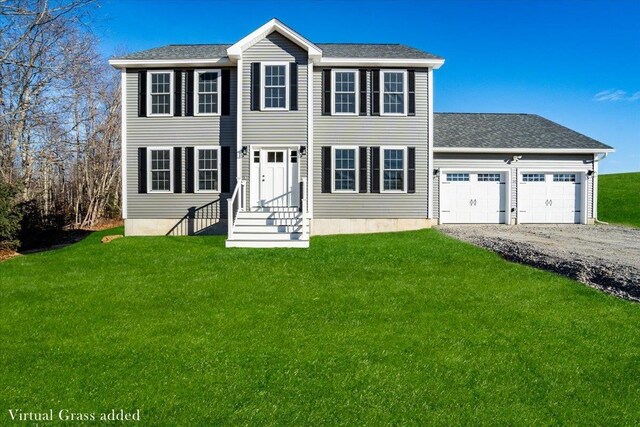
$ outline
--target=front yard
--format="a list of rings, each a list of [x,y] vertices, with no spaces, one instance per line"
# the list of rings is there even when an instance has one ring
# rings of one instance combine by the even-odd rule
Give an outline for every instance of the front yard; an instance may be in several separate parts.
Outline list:
[[[266,250],[224,249],[224,237],[181,237],[125,238],[101,245],[100,238],[121,229],[91,234],[86,240],[65,249],[20,257],[0,263],[0,399],[3,403],[0,425],[9,423],[8,408],[36,411],[67,409],[81,413],[141,409],[142,425],[239,425],[534,424],[628,425],[640,423],[640,305],[620,300],[563,277],[504,261],[492,253],[449,238],[434,230],[388,234],[313,238],[310,250]]]

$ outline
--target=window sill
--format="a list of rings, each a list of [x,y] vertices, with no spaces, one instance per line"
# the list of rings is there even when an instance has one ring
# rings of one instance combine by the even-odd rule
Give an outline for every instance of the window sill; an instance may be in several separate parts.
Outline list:
[[[201,117],[199,116],[206,117],[214,117],[221,116],[221,114],[219,113],[194,113],[194,117]]]
[[[173,117],[173,113],[161,114],[152,114],[148,113],[147,116],[148,117]]]
[[[148,189],[147,194],[169,194],[173,193],[173,190],[149,190]]]
[[[220,191],[216,190],[195,190],[194,192],[198,194],[217,194],[221,193]]]

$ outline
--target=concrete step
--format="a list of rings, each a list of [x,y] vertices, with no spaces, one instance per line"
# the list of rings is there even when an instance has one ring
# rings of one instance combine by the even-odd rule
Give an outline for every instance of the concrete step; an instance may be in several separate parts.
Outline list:
[[[272,241],[295,240],[300,240],[303,234],[299,232],[289,233],[285,233],[253,232],[243,232],[235,230],[233,234],[233,240],[241,240],[248,241],[246,240],[263,241]]]
[[[229,248],[232,247],[255,248],[309,248],[309,240],[303,240],[271,241],[264,241],[258,240],[250,241],[228,240],[225,243],[225,247]]]
[[[237,218],[235,222],[236,226],[292,226],[300,226],[303,222],[301,218],[287,219],[275,219],[253,218]]]
[[[237,223],[234,229],[236,233],[281,233],[302,232],[302,225],[299,224],[295,225],[265,225],[264,222],[260,224],[253,224]]]

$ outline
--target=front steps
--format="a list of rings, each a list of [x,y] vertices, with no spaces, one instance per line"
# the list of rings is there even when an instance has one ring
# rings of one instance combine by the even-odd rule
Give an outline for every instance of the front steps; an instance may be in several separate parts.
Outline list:
[[[309,225],[297,208],[278,208],[274,209],[255,211],[242,211],[238,212],[230,237],[225,242],[225,247],[276,248],[274,247],[309,248],[308,231]]]

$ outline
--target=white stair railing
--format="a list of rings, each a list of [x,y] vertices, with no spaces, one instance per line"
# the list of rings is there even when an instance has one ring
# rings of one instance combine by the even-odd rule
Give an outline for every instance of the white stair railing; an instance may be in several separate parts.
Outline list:
[[[308,208],[307,203],[308,199],[307,190],[307,178],[303,176],[301,183],[301,205],[302,213],[301,211],[302,227],[302,233],[301,240],[309,240]]]
[[[234,228],[237,217],[238,211],[244,211],[246,207],[246,180],[240,180],[236,186],[232,194],[231,198],[227,198],[228,220],[228,239],[231,240],[233,239]]]

